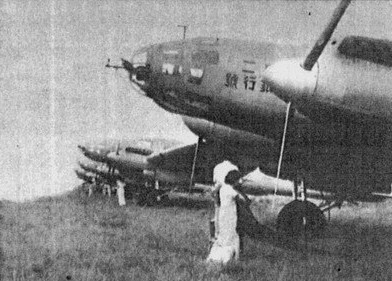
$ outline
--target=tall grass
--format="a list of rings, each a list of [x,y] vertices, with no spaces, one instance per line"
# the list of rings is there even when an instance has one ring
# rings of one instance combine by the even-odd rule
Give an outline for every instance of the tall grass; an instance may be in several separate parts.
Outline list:
[[[145,208],[130,204],[125,207],[118,207],[115,197],[109,198],[98,194],[88,198],[78,189],[64,196],[42,198],[33,202],[19,203],[4,202],[0,205],[1,221],[1,250],[0,254],[1,280],[266,280],[390,280],[392,276],[392,209],[389,201],[378,205],[344,206],[341,211],[335,211],[324,238],[304,244],[301,250],[296,251],[279,248],[262,241],[245,240],[245,247],[242,261],[217,270],[206,265],[204,260],[208,253],[208,223],[210,203],[204,200],[191,201],[181,198],[174,198],[169,203],[157,207]],[[253,206],[261,220],[272,226],[279,208],[271,209],[268,197],[261,204]],[[280,200],[280,207],[287,201]]]

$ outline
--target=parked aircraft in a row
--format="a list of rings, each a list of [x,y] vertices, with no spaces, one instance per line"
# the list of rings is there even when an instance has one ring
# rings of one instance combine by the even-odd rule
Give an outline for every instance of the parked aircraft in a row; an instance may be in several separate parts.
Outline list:
[[[132,84],[163,108],[171,112],[183,115],[183,119],[190,129],[200,137],[199,144],[188,148],[188,153],[174,155],[179,159],[188,158],[189,166],[200,161],[198,155],[206,155],[212,166],[222,159],[208,156],[217,146],[222,156],[241,166],[241,160],[246,158],[251,165],[246,170],[259,167],[263,173],[280,178],[294,181],[294,195],[300,183],[304,183],[305,201],[295,200],[283,208],[278,217],[278,228],[292,236],[304,227],[310,231],[318,231],[326,224],[322,211],[341,206],[343,202],[371,201],[389,197],[392,180],[392,113],[392,83],[392,41],[378,38],[364,37],[359,34],[346,34],[342,36],[333,36],[334,31],[349,4],[350,0],[342,0],[325,29],[309,52],[304,46],[284,45],[272,42],[254,42],[217,38],[196,38],[157,44],[145,47],[136,52],[130,61],[123,59],[121,67],[127,70]],[[309,189],[334,196],[325,199],[327,207],[321,210],[317,205],[306,203]],[[276,193],[281,189],[278,185]]]

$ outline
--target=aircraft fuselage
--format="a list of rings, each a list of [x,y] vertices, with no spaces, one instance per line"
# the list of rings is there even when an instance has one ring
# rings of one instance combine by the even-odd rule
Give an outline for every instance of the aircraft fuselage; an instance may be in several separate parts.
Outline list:
[[[294,110],[290,110],[290,120],[287,133],[286,150],[282,173],[283,177],[291,178],[300,170],[307,171],[310,184],[314,186],[321,185],[331,192],[366,194],[370,190],[387,191],[392,180],[392,159],[390,145],[392,141],[388,122],[378,122],[386,116],[390,98],[385,93],[389,86],[387,82],[389,75],[384,66],[371,66],[371,62],[351,57],[336,48],[341,44],[333,41],[314,68],[311,73],[314,84],[303,84],[309,88],[293,100]],[[287,106],[285,93],[272,92],[262,80],[262,74],[267,67],[279,60],[288,59],[294,60],[306,52],[306,47],[268,43],[258,43],[216,38],[197,38],[154,45],[138,51],[131,61],[134,66],[144,66],[143,70],[130,77],[132,81],[138,84],[145,94],[166,110],[183,115],[200,118],[237,130],[247,131],[260,136],[275,143],[275,147],[279,147],[283,132]],[[261,153],[268,158],[273,157],[277,163],[276,151],[267,149]],[[370,103],[372,97],[365,94],[373,88],[378,90],[373,98],[376,102]],[[377,73],[382,76],[382,87],[377,86]],[[377,104],[383,102],[385,106],[378,112]],[[345,106],[346,111],[340,111],[341,105]],[[374,188],[368,188],[372,183],[376,183]],[[304,161],[308,165],[300,166]],[[358,68],[351,66],[358,63]],[[329,99],[331,103],[325,103]]]
[[[149,77],[143,76],[141,89],[159,105],[168,111],[184,115],[201,118],[236,129],[248,131],[276,141],[281,141],[287,107],[287,103],[262,82],[262,74],[266,68],[277,60],[297,58],[306,51],[306,47],[268,43],[245,42],[236,40],[209,38],[196,38],[187,40],[164,43],[144,48],[134,56],[132,63],[139,65],[141,55],[144,59],[143,64],[149,67]],[[365,95],[373,89],[379,89],[375,75],[382,72],[384,78],[383,87],[389,87],[385,66],[369,68],[375,71],[368,71],[362,76],[363,69],[369,62],[358,62],[359,68],[349,66],[354,63],[352,58],[342,58],[342,55],[330,51],[317,63],[316,83],[308,97],[298,97],[295,102],[296,110],[292,109],[287,143],[294,145],[307,145],[311,134],[313,143],[321,145],[373,145],[383,138],[388,124],[380,123],[378,118],[389,114],[388,108],[392,103],[385,94],[386,89],[378,90],[378,94]],[[137,74],[130,78],[137,82]],[[348,84],[342,84],[348,79]],[[347,110],[341,111],[341,106]],[[365,115],[364,107],[368,109]],[[378,108],[377,103],[383,106]]]

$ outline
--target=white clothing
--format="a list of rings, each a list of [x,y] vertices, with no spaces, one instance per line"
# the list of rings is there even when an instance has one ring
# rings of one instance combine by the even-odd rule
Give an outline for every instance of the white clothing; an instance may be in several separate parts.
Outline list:
[[[126,205],[125,198],[125,194],[124,194],[125,192],[124,188],[125,184],[124,182],[118,180],[117,183],[117,189],[118,201],[120,206],[124,206]]]
[[[238,260],[240,249],[240,238],[236,230],[237,224],[237,210],[235,198],[238,194],[231,185],[223,184],[222,185],[219,191],[220,199],[220,205],[217,225],[219,230],[217,234],[217,238],[212,247],[209,255],[207,259],[208,262],[216,262],[225,264],[232,260]]]
[[[219,164],[215,166],[213,173],[213,180],[215,184],[224,184],[225,182],[225,178],[229,172],[235,170],[239,170],[238,167],[233,164],[229,161],[226,160]]]
[[[225,183],[225,178],[229,172],[234,170],[238,170],[238,167],[233,164],[230,161],[226,160],[215,166],[213,173],[214,189],[212,190],[212,194],[215,199],[215,213],[214,217],[215,227],[215,238],[219,236],[219,232],[220,226],[219,219],[220,207],[218,202],[219,200],[216,195],[219,191],[220,193],[220,189]]]
[[[230,245],[231,242],[235,240],[238,235],[236,231],[237,221],[237,210],[235,198],[238,194],[231,185],[223,184],[219,192],[220,196],[220,201],[219,222],[220,230],[219,234],[218,239],[221,245],[224,246]]]
[[[237,260],[238,258],[238,254],[236,254],[236,251],[234,246],[224,246],[226,247],[218,246],[215,241],[210,251],[210,253],[207,259],[207,262],[214,263],[223,264],[223,265],[233,260]]]

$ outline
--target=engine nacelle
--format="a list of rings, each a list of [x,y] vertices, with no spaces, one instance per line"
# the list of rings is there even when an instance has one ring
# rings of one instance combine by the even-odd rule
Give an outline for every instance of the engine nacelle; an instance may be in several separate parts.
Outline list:
[[[182,118],[187,127],[195,134],[204,138],[228,144],[239,147],[263,147],[264,149],[269,146],[272,150],[273,145],[273,141],[262,136],[248,132],[240,130],[236,130],[226,126],[221,125],[202,119],[195,118],[186,116],[183,116]]]

